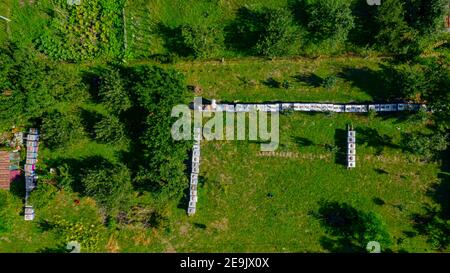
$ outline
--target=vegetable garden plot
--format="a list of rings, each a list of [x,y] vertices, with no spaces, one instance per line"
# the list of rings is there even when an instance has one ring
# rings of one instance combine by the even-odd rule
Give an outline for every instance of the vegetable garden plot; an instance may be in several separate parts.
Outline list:
[[[133,1],[128,1],[123,11],[124,31],[124,37],[125,53],[128,58],[133,59],[139,59],[146,58],[152,55],[151,49],[152,31],[155,28],[151,21],[151,10],[147,6],[149,2],[142,0],[135,0]]]

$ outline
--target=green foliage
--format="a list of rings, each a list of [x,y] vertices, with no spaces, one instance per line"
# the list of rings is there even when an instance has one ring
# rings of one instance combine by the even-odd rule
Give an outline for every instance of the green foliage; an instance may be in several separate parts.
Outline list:
[[[123,6],[123,1],[105,0],[98,0],[82,1],[82,5],[67,5],[66,0],[59,0],[53,8],[53,17],[49,25],[45,30],[38,42],[39,49],[54,58],[67,61],[78,61],[92,59],[101,55],[107,59],[113,59],[121,56],[123,48],[121,42],[122,25],[121,20],[121,10]]]
[[[185,25],[181,27],[181,33],[183,38],[183,42],[186,47],[192,51],[195,57],[200,58],[205,58],[217,56],[223,46],[224,39],[223,34],[223,29],[216,25],[207,25],[204,24],[200,25]]]
[[[132,105],[129,95],[126,89],[124,81],[120,74],[119,69],[109,68],[101,72],[102,73],[100,77],[99,96],[106,107],[110,112],[115,114],[119,114],[129,109]]]
[[[96,224],[92,224],[80,222],[71,222],[65,219],[59,217],[55,217],[52,221],[47,221],[46,224],[60,236],[62,241],[66,244],[72,241],[79,242],[82,252],[93,252],[98,251],[99,247],[99,243],[101,239],[101,227]]]
[[[96,139],[102,142],[107,143],[115,143],[123,141],[126,137],[126,130],[124,125],[119,118],[113,115],[109,115],[102,118],[102,120],[95,125],[95,131]]]
[[[40,181],[42,182],[39,182],[36,189],[32,191],[32,193],[29,201],[33,206],[36,209],[41,209],[47,207],[54,198],[56,194],[57,190],[57,188],[47,183]]]
[[[307,2],[305,7],[307,27],[311,35],[320,40],[329,39],[337,43],[346,41],[350,30],[355,26],[353,17],[349,1],[341,0],[311,0]]]
[[[440,132],[436,132],[430,135],[420,134],[403,134],[403,149],[422,156],[426,159],[431,159],[436,156],[440,152],[446,150],[448,146],[448,141],[447,143],[448,136],[445,134]]]
[[[401,64],[399,65],[387,66],[383,74],[383,78],[390,92],[390,97],[398,97],[406,99],[415,100],[419,100],[424,93],[427,88],[428,80],[427,82],[425,71],[425,67],[421,65],[417,64]]]
[[[77,71],[70,68],[64,67],[52,62],[48,62],[40,59],[35,56],[33,51],[18,49],[11,43],[0,48],[2,67],[0,74],[0,127],[10,127],[14,124],[18,126],[27,125],[31,119],[42,117],[43,114],[53,108],[57,102],[70,102],[77,101],[79,104],[89,98],[88,94]],[[71,89],[71,93],[66,91]]]
[[[135,87],[135,91],[139,96],[139,101],[141,105],[148,113],[146,123],[145,133],[141,138],[143,148],[144,160],[143,168],[137,180],[143,185],[157,191],[163,192],[169,197],[179,196],[186,186],[186,179],[185,172],[186,166],[184,162],[187,158],[187,152],[189,147],[187,142],[173,140],[171,133],[171,128],[173,123],[176,119],[171,116],[172,107],[185,102],[187,95],[187,90],[183,75],[173,70],[164,70],[158,67],[140,66],[135,69],[136,76],[140,79]]]
[[[323,202],[318,212],[317,217],[325,229],[329,234],[338,239],[334,242],[340,244],[335,246],[335,250],[340,251],[365,252],[366,247],[368,242],[373,241],[379,242],[384,250],[388,249],[391,243],[390,237],[383,222],[379,216],[374,213],[370,212],[367,213],[356,209],[346,203],[330,202]]]
[[[89,171],[82,179],[82,183],[85,189],[85,194],[92,197],[102,206],[110,212],[119,209],[127,207],[132,189],[130,172],[124,165],[117,165],[110,168],[98,169]]]
[[[378,27],[378,32],[375,38],[378,46],[385,51],[393,54],[400,58],[405,58],[417,56],[421,50],[419,47],[417,31],[409,27],[405,19],[405,12],[404,5],[401,1],[395,0],[385,0],[379,8],[374,22]]]
[[[7,191],[0,190],[0,234],[10,231],[12,228],[13,214],[12,205],[11,207],[12,202],[12,198]]]
[[[330,89],[334,87],[336,85],[337,81],[337,77],[335,76],[329,76],[325,78],[324,79],[322,85],[324,87],[328,89]]]
[[[292,14],[287,9],[267,9],[262,12],[262,17],[264,28],[256,45],[256,52],[261,55],[270,57],[287,55],[292,52],[292,45],[296,39],[296,29],[293,22]]]
[[[76,140],[85,135],[84,129],[80,118],[79,113],[75,112],[63,113],[57,110],[53,110],[45,115],[42,121],[42,125],[41,130],[42,134],[42,138],[44,142],[48,147],[55,148],[61,147],[66,145],[75,140]]]
[[[443,29],[443,18],[447,11],[448,4],[448,0],[406,0],[406,17],[409,24],[411,26],[418,30],[423,34],[434,34]]]

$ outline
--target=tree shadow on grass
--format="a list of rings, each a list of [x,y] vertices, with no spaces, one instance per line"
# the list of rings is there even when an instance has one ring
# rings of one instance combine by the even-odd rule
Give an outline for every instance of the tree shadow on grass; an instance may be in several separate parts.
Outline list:
[[[347,131],[342,129],[336,129],[335,132],[334,139],[335,145],[340,148],[339,149],[336,153],[335,158],[335,163],[340,165],[347,166]]]
[[[313,146],[314,144],[314,142],[309,139],[302,137],[293,137],[293,141],[300,147],[304,147]]]
[[[356,142],[359,146],[364,144],[368,146],[369,147],[373,147],[377,150],[376,151],[377,154],[381,154],[383,151],[385,147],[396,148],[400,148],[399,145],[393,144],[392,141],[392,137],[391,137],[387,135],[382,135],[375,129],[367,127],[359,127],[357,128],[356,129],[357,133],[356,138]]]
[[[321,87],[325,80],[316,74],[312,73],[307,73],[309,74],[301,74],[293,76],[294,79],[299,82],[305,83],[313,87]]]
[[[342,78],[352,83],[352,85],[360,89],[370,95],[374,100],[378,100],[383,101],[392,99],[396,95],[391,93],[385,84],[381,73],[365,67],[364,68],[344,67],[340,73],[338,73],[338,77]]]
[[[224,28],[225,36],[225,41],[226,47],[245,54],[251,54],[255,46],[264,30],[265,23],[264,22],[264,15],[259,12],[251,10],[245,7],[242,7],[237,10],[236,17],[233,21]]]
[[[159,23],[157,26],[157,32],[163,39],[165,48],[170,52],[175,53],[180,56],[185,57],[189,56],[193,54],[192,50],[186,46],[182,34],[182,30],[180,26],[174,27],[167,26],[163,24]]]
[[[382,222],[374,213],[358,210],[346,203],[342,203],[331,201],[319,201],[320,208],[316,213],[312,213],[313,217],[320,221],[321,226],[325,229],[327,236],[322,237],[320,241],[322,247],[332,252],[352,252],[363,253],[367,252],[366,247],[368,242],[373,241],[379,242],[384,252],[392,252],[389,248],[391,244],[391,239]]]

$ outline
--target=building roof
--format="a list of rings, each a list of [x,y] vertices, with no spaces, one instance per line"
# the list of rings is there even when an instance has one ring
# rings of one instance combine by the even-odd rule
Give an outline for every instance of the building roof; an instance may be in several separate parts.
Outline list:
[[[0,188],[3,189],[9,189],[10,187],[10,164],[9,153],[4,151],[0,151]]]

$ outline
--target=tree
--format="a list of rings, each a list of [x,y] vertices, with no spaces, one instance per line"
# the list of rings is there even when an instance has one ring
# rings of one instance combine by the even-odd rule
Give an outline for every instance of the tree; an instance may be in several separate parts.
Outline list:
[[[119,114],[129,109],[132,105],[130,97],[125,87],[125,84],[123,80],[119,70],[114,68],[108,68],[103,71],[100,77],[99,95],[102,101],[110,112],[115,114]]]
[[[308,0],[306,3],[306,16],[307,28],[313,37],[320,40],[330,39],[336,42],[346,42],[350,30],[355,26],[354,19],[350,6],[350,1],[340,0]]]
[[[294,26],[292,15],[287,9],[276,9],[272,10],[268,9],[262,12],[263,16],[264,26],[265,26],[256,45],[256,52],[262,55],[271,57],[276,56],[282,56],[290,53],[293,44],[296,38],[296,29]]]
[[[223,35],[223,31],[220,27],[216,25],[211,25],[203,24],[201,25],[185,25],[181,27],[181,32],[183,39],[184,45],[192,51],[195,57],[200,58],[206,58],[216,56],[220,51],[223,46],[224,39]]]
[[[89,196],[93,197],[99,204],[110,212],[117,209],[126,208],[129,200],[132,189],[131,178],[129,170],[123,165],[116,165],[109,168],[90,170],[82,179],[82,183],[85,189],[84,193]]]
[[[173,107],[181,103],[186,103],[187,93],[184,76],[176,71],[172,70],[165,70],[159,67],[143,66],[139,66],[134,69],[137,84],[134,88],[134,92],[139,96],[139,101],[140,105],[145,111],[147,116],[146,121],[145,133],[141,136],[142,152],[144,156],[142,170],[139,174],[137,179],[141,186],[154,191],[161,193],[167,197],[172,197],[179,196],[186,187],[185,162],[187,158],[189,146],[189,142],[177,141],[173,140],[170,129],[176,118],[171,117],[171,112]]]
[[[403,149],[422,156],[426,159],[431,159],[439,154],[438,153],[446,150],[448,146],[448,135],[444,133],[440,132],[435,132],[432,134],[422,134],[418,133],[410,134],[403,134],[402,141]]]
[[[385,0],[382,5],[378,8],[377,14],[375,18],[375,23],[378,27],[378,31],[375,37],[376,43],[380,49],[393,54],[402,59],[417,56],[421,51],[418,41],[418,35],[416,31],[410,27],[408,25],[405,19],[405,12],[404,5],[401,1],[395,0]]]
[[[443,20],[448,4],[448,0],[406,0],[406,18],[410,26],[421,32],[421,34],[425,34],[427,35],[434,34],[443,29],[444,25]]]
[[[391,243],[390,237],[383,222],[379,216],[371,212],[365,212],[358,210],[346,203],[332,202],[321,202],[319,211],[316,216],[320,221],[325,230],[332,237],[324,239],[332,246],[332,251],[337,251],[366,252],[366,247],[368,242],[373,241],[379,242],[384,250],[388,249]]]
[[[428,82],[426,76],[426,67],[422,65],[418,64],[401,64],[399,65],[393,65],[385,67],[383,73],[383,80],[385,81],[386,85],[389,90],[389,94],[391,98],[399,98],[420,101],[424,96],[428,86]]]
[[[126,132],[124,124],[120,120],[119,118],[113,115],[108,115],[110,116],[103,117],[100,122],[95,125],[95,131],[96,139],[102,142],[107,143],[114,143],[122,141],[126,139]]]
[[[56,148],[61,147],[72,141],[80,138],[85,135],[84,129],[80,118],[78,112],[73,112],[63,113],[57,110],[52,110],[45,115],[42,121],[42,125],[41,129],[43,141],[51,148]]]

